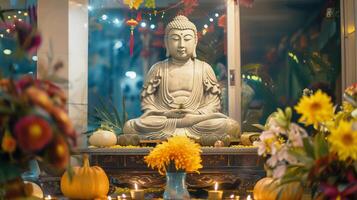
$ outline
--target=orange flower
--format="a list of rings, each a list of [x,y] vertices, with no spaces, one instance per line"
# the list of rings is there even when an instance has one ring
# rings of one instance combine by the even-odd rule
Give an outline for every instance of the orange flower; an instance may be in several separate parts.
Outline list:
[[[33,86],[32,86],[27,89],[26,88],[26,93],[30,99],[33,103],[38,105],[45,109],[45,110],[49,111],[52,109],[53,105],[53,103],[46,92]]]
[[[2,140],[2,144],[1,146],[3,150],[4,151],[10,153],[14,152],[16,148],[16,140],[12,137],[10,133],[6,132],[5,133],[5,134]]]
[[[65,140],[61,137],[56,137],[56,138],[53,143],[51,143],[49,151],[49,163],[53,165],[55,167],[59,169],[65,169],[67,166],[69,162],[69,149],[67,144]]]
[[[65,134],[71,137],[75,137],[75,131],[72,123],[71,122],[69,117],[67,113],[62,109],[57,107],[53,107],[51,111],[51,113],[52,115],[59,124],[60,127]]]
[[[30,115],[22,118],[15,124],[14,132],[19,144],[20,148],[25,151],[29,151],[31,152],[40,150],[49,143],[53,136],[52,129],[48,122],[42,118],[34,115]]]

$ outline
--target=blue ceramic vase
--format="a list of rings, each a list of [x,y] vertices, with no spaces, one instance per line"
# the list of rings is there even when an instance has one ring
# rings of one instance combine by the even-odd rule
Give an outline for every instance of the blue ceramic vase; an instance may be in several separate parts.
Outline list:
[[[166,175],[166,184],[165,191],[163,196],[164,200],[186,200],[190,199],[190,197],[189,193],[185,184],[186,174],[187,173],[178,171],[176,172],[167,172]]]

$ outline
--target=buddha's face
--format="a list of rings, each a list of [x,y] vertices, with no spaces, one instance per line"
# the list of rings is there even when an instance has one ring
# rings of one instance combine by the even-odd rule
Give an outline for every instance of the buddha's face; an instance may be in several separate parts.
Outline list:
[[[195,35],[193,30],[187,29],[186,30],[172,29],[169,33],[167,39],[167,49],[171,57],[176,60],[185,61],[193,57],[193,54],[195,50],[196,46],[196,40]]]

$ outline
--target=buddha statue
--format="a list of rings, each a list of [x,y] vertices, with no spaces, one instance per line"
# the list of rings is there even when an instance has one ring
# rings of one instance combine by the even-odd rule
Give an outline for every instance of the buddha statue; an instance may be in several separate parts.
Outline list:
[[[221,89],[213,70],[210,65],[196,58],[196,48],[198,40],[196,26],[184,16],[178,15],[167,26],[165,30],[165,43],[167,59],[159,62],[153,65],[147,75],[141,94],[141,106],[143,113],[139,118],[127,121],[124,126],[124,134],[138,134],[147,139],[161,139],[176,135],[184,135],[196,139],[206,135],[215,134],[220,135],[229,134],[239,138],[239,124],[220,112],[221,106]]]

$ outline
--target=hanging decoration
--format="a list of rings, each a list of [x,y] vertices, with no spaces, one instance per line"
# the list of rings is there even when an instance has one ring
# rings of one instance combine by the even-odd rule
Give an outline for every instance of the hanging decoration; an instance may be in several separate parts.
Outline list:
[[[156,1],[154,0],[146,0],[145,3],[145,7],[155,9],[156,7]]]
[[[137,19],[130,18],[132,19],[127,20],[126,23],[130,28],[130,38],[129,42],[130,48],[130,56],[132,56],[134,51],[134,30],[135,28],[141,20],[142,19],[141,14],[141,12],[139,12],[136,18]]]
[[[130,50],[130,56],[133,56],[134,48],[134,30],[135,28],[141,20],[142,19],[141,14],[141,12],[140,11],[137,15],[136,19],[135,20],[132,16],[128,21],[127,19],[126,23],[130,28],[130,38],[129,42]],[[127,4],[131,10],[138,10],[138,9],[143,2],[145,0],[123,0],[123,2],[126,6]]]
[[[143,0],[123,0],[123,3],[129,6],[130,9],[133,9],[138,10],[138,9],[143,2]]]

